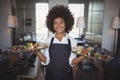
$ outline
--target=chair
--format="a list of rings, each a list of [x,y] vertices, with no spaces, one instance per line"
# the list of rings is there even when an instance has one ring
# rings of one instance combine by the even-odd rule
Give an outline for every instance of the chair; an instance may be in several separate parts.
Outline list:
[[[34,66],[26,68],[26,70],[21,74],[20,74],[17,76],[18,80],[25,79],[39,80],[41,80],[39,78],[41,77],[39,76],[41,71],[40,68],[40,63],[38,57],[36,57],[36,59],[34,63],[35,66],[33,67]]]
[[[105,79],[108,80],[120,80],[120,57],[118,57],[114,59],[109,62],[106,68],[106,70],[105,75],[106,73]]]
[[[83,60],[80,64],[79,69],[80,69],[77,76],[77,80],[98,80],[97,77],[98,75],[97,74],[98,70],[94,64],[90,59],[87,59]]]

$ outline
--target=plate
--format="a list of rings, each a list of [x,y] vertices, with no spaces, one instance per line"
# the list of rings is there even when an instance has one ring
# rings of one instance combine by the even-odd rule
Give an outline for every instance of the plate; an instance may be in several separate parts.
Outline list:
[[[113,59],[115,58],[109,55],[103,55],[99,53],[95,53],[94,55],[91,55],[91,53],[87,54],[89,53],[82,55],[85,56],[85,57],[88,58],[95,60],[108,61],[112,60]]]
[[[114,57],[107,55],[105,58],[104,55],[101,59],[100,57],[99,60],[104,61],[112,61],[110,60],[114,59]]]
[[[81,55],[83,50],[84,50],[84,47],[82,46],[75,46],[72,48],[72,52],[76,53],[80,55]]]
[[[47,48],[48,48],[48,43],[38,43],[37,45],[39,50],[41,50]]]

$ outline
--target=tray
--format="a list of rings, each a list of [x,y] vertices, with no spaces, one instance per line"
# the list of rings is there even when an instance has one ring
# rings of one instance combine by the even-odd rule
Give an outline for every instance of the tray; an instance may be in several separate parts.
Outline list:
[[[84,57],[89,58],[95,60],[108,61],[112,60],[113,59],[115,58],[107,54],[104,54],[104,55],[100,53],[91,53],[88,48],[86,51],[83,46],[76,46],[72,48],[72,52],[80,56],[86,56]]]
[[[14,53],[23,52],[31,52],[33,50],[35,46],[34,45],[30,47],[26,47],[25,45],[19,45],[15,46],[15,47],[10,49],[10,51]],[[48,44],[46,43],[37,43],[37,49],[40,50],[48,48]]]

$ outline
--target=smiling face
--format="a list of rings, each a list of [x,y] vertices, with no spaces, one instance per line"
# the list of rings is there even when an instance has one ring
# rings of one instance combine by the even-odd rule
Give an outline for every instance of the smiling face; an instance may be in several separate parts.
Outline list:
[[[60,33],[65,33],[65,29],[66,25],[65,27],[65,22],[62,18],[58,17],[59,18],[55,18],[54,21],[53,26],[54,24],[54,29],[56,32],[57,33],[62,34]]]

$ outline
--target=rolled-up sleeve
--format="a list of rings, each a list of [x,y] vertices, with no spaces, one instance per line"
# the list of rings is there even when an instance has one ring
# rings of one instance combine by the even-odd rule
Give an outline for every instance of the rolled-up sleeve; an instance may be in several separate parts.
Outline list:
[[[76,54],[72,52],[71,53],[71,54],[69,58],[69,63],[71,67],[75,66],[73,65],[72,64],[73,59],[77,57],[77,54]],[[77,43],[76,42],[73,38],[69,40],[71,40],[71,49],[75,46],[77,46]]]
[[[72,68],[74,65],[72,65],[72,60],[78,56],[74,53],[71,53],[69,60],[69,63]]]
[[[44,65],[48,65],[50,61],[49,54],[49,47],[51,39],[52,38],[47,38],[44,42],[44,43],[48,43],[48,48],[47,48],[43,50],[43,54],[46,58],[46,63],[40,62]]]
[[[46,58],[46,63],[44,63],[42,62],[43,65],[48,65],[50,60],[48,50],[48,48],[44,50],[43,53],[43,54]]]

